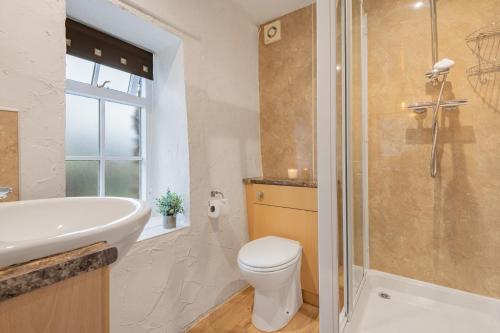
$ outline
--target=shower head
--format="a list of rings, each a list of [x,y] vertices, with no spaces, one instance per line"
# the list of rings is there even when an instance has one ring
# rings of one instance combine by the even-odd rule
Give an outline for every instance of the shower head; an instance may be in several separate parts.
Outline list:
[[[452,60],[448,58],[444,58],[439,61],[435,63],[431,71],[427,72],[426,75],[428,78],[433,79],[437,78],[439,75],[443,74],[448,73],[450,69],[454,66],[455,62]]]
[[[436,69],[440,71],[447,71],[453,67],[455,63],[454,61],[448,58],[444,58],[434,64],[433,69],[436,70]]]

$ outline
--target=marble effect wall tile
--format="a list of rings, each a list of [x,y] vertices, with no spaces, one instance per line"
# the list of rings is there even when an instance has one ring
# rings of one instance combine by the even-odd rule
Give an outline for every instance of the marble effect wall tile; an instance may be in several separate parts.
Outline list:
[[[316,110],[316,65],[315,42],[316,38],[315,25],[315,6],[312,5],[279,18],[281,22],[283,40],[264,46],[262,25],[261,29],[259,47],[260,118],[261,134],[261,145],[263,172],[265,177],[286,178],[288,168],[295,168],[300,169],[307,168],[311,170],[310,174],[315,178],[316,132],[315,124]]]
[[[12,187],[13,193],[7,198],[3,200],[0,200],[0,202],[15,201],[19,199],[19,165],[18,114],[17,112],[3,111],[0,108],[0,187],[6,186],[8,187]]]
[[[416,8],[414,0],[367,0],[364,5],[368,16],[369,138],[370,251],[372,268],[454,288],[485,295],[500,298],[500,205],[500,101],[499,72],[492,74],[482,86],[466,71],[477,64],[477,59],[467,46],[465,39],[470,33],[498,19],[500,15],[500,0],[467,1],[463,0],[443,0],[437,2],[439,43],[439,57],[448,57],[456,61],[445,90],[445,98],[469,98],[469,105],[440,114],[439,173],[434,180],[429,174],[431,112],[418,116],[404,109],[404,105],[411,102],[431,100],[437,93],[436,89],[428,85],[424,73],[431,68],[431,40],[429,6]]]

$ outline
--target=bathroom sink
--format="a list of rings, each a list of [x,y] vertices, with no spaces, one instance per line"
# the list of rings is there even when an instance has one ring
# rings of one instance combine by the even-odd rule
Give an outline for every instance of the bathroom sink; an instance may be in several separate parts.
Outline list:
[[[132,199],[108,197],[84,197],[82,198],[63,198],[23,201],[0,204],[0,268],[14,264],[48,256],[105,241],[118,249],[118,260],[124,256],[140,235],[151,214],[151,208],[144,202]]]

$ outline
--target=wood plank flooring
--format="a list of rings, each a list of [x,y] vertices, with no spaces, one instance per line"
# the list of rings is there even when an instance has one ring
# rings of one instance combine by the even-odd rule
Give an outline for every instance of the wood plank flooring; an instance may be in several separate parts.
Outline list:
[[[215,310],[203,318],[190,329],[186,332],[191,333],[256,333],[261,332],[254,327],[251,322],[251,318],[253,299],[253,288],[248,288],[234,296]],[[319,308],[305,303],[288,325],[278,332],[295,333],[315,333],[319,332]]]

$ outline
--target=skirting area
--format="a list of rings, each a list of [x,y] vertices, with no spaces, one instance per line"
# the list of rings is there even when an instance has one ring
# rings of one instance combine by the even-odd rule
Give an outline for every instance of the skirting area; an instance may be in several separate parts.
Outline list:
[[[234,296],[225,303],[195,324],[192,328],[188,330],[188,333],[218,333],[235,332],[256,333],[260,332],[251,324],[251,318],[253,299],[253,288],[248,288]],[[319,332],[319,309],[315,306],[304,303],[300,310],[288,325],[278,332],[297,333],[315,333]]]
[[[405,278],[375,271],[368,271],[367,280],[357,305],[351,321],[346,328],[345,332],[350,333],[455,333],[469,333],[473,332],[490,333],[500,333],[500,300],[485,297],[435,285]]]

